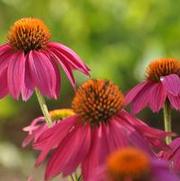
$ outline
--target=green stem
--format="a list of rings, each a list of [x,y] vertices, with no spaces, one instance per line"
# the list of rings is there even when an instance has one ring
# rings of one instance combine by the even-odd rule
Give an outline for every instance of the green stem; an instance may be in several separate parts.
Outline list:
[[[168,132],[172,132],[171,119],[171,110],[169,102],[166,101],[164,105],[163,111],[164,119],[164,130]],[[166,139],[166,143],[169,144],[172,140],[171,136],[167,136]]]
[[[38,89],[35,90],[38,101],[42,112],[45,118],[46,124],[47,122],[48,127],[50,127],[52,123],[52,121],[49,114],[47,105],[46,104],[44,97],[43,97]]]

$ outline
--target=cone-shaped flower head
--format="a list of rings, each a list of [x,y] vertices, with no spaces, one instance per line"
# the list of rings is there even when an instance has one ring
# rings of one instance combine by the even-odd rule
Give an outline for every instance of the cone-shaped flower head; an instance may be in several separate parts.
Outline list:
[[[92,181],[164,181],[164,179],[169,180],[177,181],[179,180],[174,174],[170,173],[169,169],[168,168],[168,164],[162,161],[153,159],[151,157],[141,150],[134,148],[127,148],[129,147],[122,149],[114,152],[109,155],[105,164],[99,168],[98,168],[94,174],[96,176],[92,177]]]
[[[104,162],[108,154],[117,149],[130,145],[135,147],[139,147],[145,150],[148,154],[153,155],[152,150],[154,147],[162,149],[167,146],[164,143],[164,137],[168,134],[163,131],[151,128],[141,121],[131,115],[123,109],[124,103],[124,97],[117,85],[113,84],[111,81],[101,80],[89,80],[79,87],[72,102],[72,107],[75,114],[59,122],[51,128],[47,130],[39,137],[34,145],[34,148],[40,150],[41,152],[36,162],[37,165],[42,162],[46,157],[49,151],[53,149],[53,152],[48,162],[45,177],[48,181],[48,179],[58,174],[63,173],[65,176],[72,173],[76,169],[78,165],[81,165],[83,178],[86,181],[98,166]]]
[[[171,106],[177,110],[179,110],[180,108],[180,61],[179,61],[175,59],[158,59],[150,63],[146,70],[146,80],[141,83],[137,85],[131,90],[130,90],[126,96],[126,104],[131,103],[132,107],[132,112],[137,113],[143,109],[144,107],[149,106],[152,110],[154,112],[158,112],[163,106],[165,101],[167,100],[170,102]]]
[[[75,86],[75,80],[72,72],[74,69],[78,70],[87,75],[89,74],[89,70],[79,57],[74,51],[60,43],[50,41],[51,35],[46,25],[40,19],[32,18],[22,18],[14,23],[10,29],[8,35],[8,42],[5,44],[0,46],[0,83],[1,81],[0,90],[0,98],[2,98],[9,93],[13,98],[18,99],[21,94],[23,100],[28,100],[32,94],[35,88],[39,89],[42,94],[50,98],[57,98],[59,94],[60,88],[60,81],[59,64],[65,72],[67,76],[73,87]]]
[[[124,97],[120,90],[119,90],[118,86],[109,81],[99,80],[90,80],[86,82],[77,90],[77,91],[75,96],[72,102],[72,107],[75,113],[80,116],[82,121],[90,123],[92,126],[95,125],[99,125],[100,123],[107,122],[112,116],[116,115],[119,110],[124,106]]]

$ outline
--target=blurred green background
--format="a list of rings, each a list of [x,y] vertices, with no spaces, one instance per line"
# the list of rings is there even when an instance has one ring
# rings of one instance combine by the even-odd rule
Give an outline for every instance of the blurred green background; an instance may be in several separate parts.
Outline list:
[[[52,34],[52,40],[60,42],[74,49],[91,68],[91,74],[93,78],[102,78],[109,79],[118,84],[125,94],[133,86],[144,78],[144,69],[150,60],[161,57],[171,57],[180,58],[180,1],[164,0],[82,0],[0,0],[0,41],[2,45],[6,40],[6,36],[9,29],[13,22],[22,17],[37,17],[42,19],[48,26]],[[25,135],[22,131],[22,128],[30,123],[32,119],[42,114],[41,113],[35,97],[33,96],[27,103],[20,101],[14,101],[9,97],[0,101],[0,180],[13,181],[25,180],[29,174],[36,172],[36,174],[42,176],[42,169],[33,169],[33,162],[37,154],[31,151],[30,147],[26,149],[21,149],[21,143]],[[65,107],[70,107],[72,98],[74,93],[68,81],[64,76],[62,87],[61,97],[58,101],[48,100],[48,105],[50,109]],[[149,120],[148,123],[156,127],[161,127],[163,126],[161,113],[157,114],[153,114],[148,109],[137,115],[145,120]],[[180,117],[179,113],[173,112],[173,122],[174,130],[179,132],[180,122]],[[82,75],[75,73],[78,84],[82,83],[85,79]],[[37,175],[35,180],[40,180]]]

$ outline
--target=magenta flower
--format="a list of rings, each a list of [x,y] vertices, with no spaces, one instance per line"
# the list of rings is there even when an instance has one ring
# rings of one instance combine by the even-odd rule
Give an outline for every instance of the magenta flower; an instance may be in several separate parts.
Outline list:
[[[180,174],[180,138],[176,138],[176,139],[172,141],[169,145],[169,146],[171,149],[165,151],[161,151],[159,155],[160,158],[165,160],[169,161],[170,168],[176,172],[176,173]]]
[[[165,181],[163,180],[172,181],[179,181],[180,179],[174,174],[169,171],[168,165],[166,162],[152,158],[144,152],[138,149],[132,148],[126,148],[118,150],[117,150],[109,155],[104,165],[98,168],[93,174],[93,175],[89,181]]]
[[[41,20],[33,18],[24,18],[15,22],[11,28],[8,35],[8,43],[0,46],[0,88],[0,98],[2,98],[9,93],[13,98],[18,99],[21,94],[23,100],[28,100],[32,94],[35,88],[38,88],[43,95],[52,98],[57,98],[59,94],[60,86],[60,75],[58,66],[60,65],[65,72],[67,76],[73,87],[75,86],[75,80],[73,74],[73,69],[79,70],[81,72],[87,75],[89,74],[89,70],[79,57],[74,51],[62,44],[55,42],[49,42],[50,36],[51,36],[47,27]]]
[[[152,155],[152,148],[161,149],[166,148],[164,141],[165,136],[168,134],[160,130],[151,128],[141,121],[131,115],[123,109],[124,103],[124,97],[117,86],[110,81],[98,80],[89,80],[82,85],[77,91],[72,103],[72,108],[76,114],[67,118],[45,131],[37,140],[34,148],[41,151],[41,152],[36,162],[37,165],[41,163],[47,156],[50,150],[54,150],[49,160],[46,168],[45,179],[47,180],[61,173],[65,176],[71,174],[81,164],[83,179],[86,181],[93,172],[94,172],[95,168],[104,162],[107,155],[118,148],[121,148],[130,145],[135,147],[139,147],[145,150]]]
[[[23,131],[28,132],[28,134],[26,138],[24,140],[22,144],[23,147],[25,147],[31,142],[35,143],[36,141],[43,132],[48,129],[48,126],[46,122],[45,123],[45,118],[42,116],[40,116],[32,121],[32,123],[28,126],[23,128]],[[49,112],[51,119],[53,122],[53,126],[59,121],[69,116],[71,116],[75,113],[70,109],[56,109],[54,110]]]
[[[147,79],[141,83],[137,85],[131,90],[130,90],[126,96],[126,102],[127,104],[131,103],[132,107],[132,111],[133,113],[137,113],[143,109],[144,107],[149,106],[153,112],[157,112],[161,109],[164,104],[164,103],[167,99],[169,101],[171,106],[177,110],[180,110],[180,63],[178,60],[174,59],[160,59],[152,62],[147,68]]]

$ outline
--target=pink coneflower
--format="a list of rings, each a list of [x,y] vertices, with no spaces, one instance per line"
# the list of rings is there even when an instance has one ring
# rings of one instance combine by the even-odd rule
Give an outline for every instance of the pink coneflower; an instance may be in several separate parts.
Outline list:
[[[161,151],[159,155],[160,158],[165,160],[169,161],[170,168],[176,172],[176,173],[180,174],[180,138],[176,138],[176,139],[172,141],[169,145],[170,149],[165,151]]]
[[[160,59],[153,61],[147,68],[147,76],[146,80],[141,83],[137,85],[131,90],[130,90],[126,96],[126,104],[131,103],[133,113],[137,113],[145,107],[148,106],[152,109],[153,112],[157,112],[161,109],[164,104],[164,103],[167,99],[171,106],[177,110],[179,110],[180,108],[180,63],[178,60],[174,59]]]
[[[57,98],[59,94],[60,86],[60,77],[58,65],[60,65],[65,72],[68,78],[73,86],[75,85],[75,80],[72,71],[74,69],[78,70],[87,75],[88,75],[89,70],[79,57],[74,51],[62,44],[55,42],[50,42],[50,38],[51,36],[48,29],[44,23],[40,20],[35,18],[22,18],[14,23],[9,32],[8,37],[8,42],[5,44],[0,46],[0,88],[0,98],[4,97],[9,93],[13,98],[18,99],[21,94],[23,100],[27,101],[32,94],[35,88],[39,89],[42,94],[50,98]]]
[[[54,176],[61,173],[65,176],[71,174],[81,164],[83,179],[86,181],[93,172],[94,172],[95,168],[104,162],[106,158],[106,156],[114,150],[129,145],[141,148],[152,154],[151,149],[153,147],[159,148],[166,147],[164,143],[164,138],[167,134],[166,132],[151,128],[141,121],[131,115],[123,109],[124,103],[124,97],[117,86],[110,81],[98,80],[88,80],[78,89],[72,103],[73,110],[76,114],[65,119],[59,122],[55,125],[44,132],[37,140],[33,148],[40,150],[41,152],[35,164],[40,164],[46,157],[49,151],[53,149],[53,152],[48,162],[45,175],[45,179],[47,180]]]
[[[168,168],[168,164],[165,162],[160,160],[152,159],[151,157],[141,150],[133,148],[123,148],[125,149],[118,150],[112,153],[111,154],[107,159],[104,165],[98,168],[93,174],[94,176],[88,181],[165,181],[163,180],[172,181],[179,181],[179,180],[176,175],[170,172]]]
[[[42,116],[40,116],[33,120],[29,126],[23,128],[23,131],[28,132],[28,134],[26,138],[24,140],[22,144],[23,147],[27,146],[30,142],[31,142],[35,143],[36,141],[43,132],[48,129],[48,126],[46,122],[45,123],[45,118]],[[52,126],[56,124],[58,120],[59,121],[62,120],[67,117],[70,116],[74,115],[74,111],[73,113],[72,109],[56,109],[49,112],[50,117],[53,122],[53,124]]]

